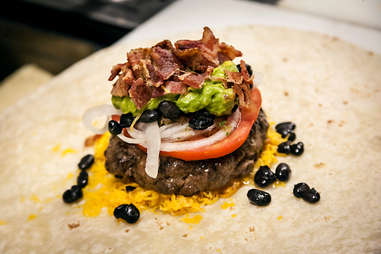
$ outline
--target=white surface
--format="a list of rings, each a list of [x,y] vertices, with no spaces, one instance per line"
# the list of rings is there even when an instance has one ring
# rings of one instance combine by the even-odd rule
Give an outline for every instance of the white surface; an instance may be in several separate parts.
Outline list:
[[[379,53],[381,53],[381,31],[370,29],[345,23],[313,16],[258,3],[246,1],[220,0],[179,0],[155,16],[121,39],[120,42],[165,38],[170,34],[179,33],[179,32],[197,30],[202,31],[202,27],[206,25],[212,28],[223,27],[231,25],[259,24],[297,28],[302,30],[315,31],[337,36],[345,40],[358,45],[363,48]]]
[[[352,23],[381,30],[381,0],[323,0],[316,1],[296,0],[281,0],[277,6],[283,7],[291,9],[331,18],[338,20],[346,21]]]

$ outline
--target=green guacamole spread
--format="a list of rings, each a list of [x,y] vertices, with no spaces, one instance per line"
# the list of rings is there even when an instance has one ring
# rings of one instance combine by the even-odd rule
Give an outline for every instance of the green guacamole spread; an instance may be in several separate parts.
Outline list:
[[[132,100],[128,97],[122,97],[112,96],[112,103],[115,108],[119,109],[124,113],[131,113],[135,116],[146,109],[156,109],[160,103],[165,100],[175,102],[179,109],[185,113],[191,113],[206,108],[211,113],[217,116],[229,115],[235,104],[235,94],[232,88],[225,89],[221,81],[213,81],[209,79],[204,81],[202,88],[198,89],[188,88],[188,93],[182,95],[170,94],[155,98],[151,98],[149,102],[140,110],[138,110]],[[226,78],[225,71],[238,72],[236,65],[231,61],[227,61],[214,69],[211,75],[212,77],[221,78]]]

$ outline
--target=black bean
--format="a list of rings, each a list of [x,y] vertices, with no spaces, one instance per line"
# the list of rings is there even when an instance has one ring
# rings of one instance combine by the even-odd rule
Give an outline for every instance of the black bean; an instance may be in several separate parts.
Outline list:
[[[149,109],[144,111],[139,119],[140,122],[148,123],[152,122],[157,121],[160,119],[160,113],[156,110],[151,110]]]
[[[108,128],[109,132],[113,135],[117,135],[121,133],[122,132],[122,128],[119,123],[114,120],[110,120],[108,124]]]
[[[85,170],[91,167],[94,162],[94,156],[90,154],[89,154],[85,155],[85,156],[81,158],[80,162],[78,164],[79,169],[84,170]]]
[[[113,214],[115,218],[121,218],[126,209],[127,205],[128,204],[122,204],[115,208]]]
[[[307,192],[310,191],[310,187],[305,183],[301,182],[302,183],[299,183],[295,185],[294,184],[293,194],[298,198],[302,197],[302,194]]]
[[[88,173],[85,171],[81,171],[77,178],[77,185],[82,188],[84,188],[88,183]]]
[[[127,185],[126,187],[126,191],[129,192],[130,192],[136,189],[136,187],[134,186]]]
[[[290,132],[288,137],[288,141],[292,142],[295,141],[296,137],[296,134],[294,132]]]
[[[115,218],[120,218],[124,220],[129,223],[134,223],[139,219],[140,215],[140,213],[136,206],[132,204],[122,204],[114,209],[114,213],[113,213]]]
[[[247,196],[251,203],[258,206],[264,206],[268,205],[271,201],[271,195],[268,193],[267,192],[256,189],[250,189],[247,194]]]
[[[158,109],[165,118],[168,118],[172,120],[176,120],[180,117],[181,113],[180,109],[178,108],[174,102],[168,101],[164,101],[160,103]]]
[[[295,130],[296,126],[295,124],[289,121],[288,122],[284,122],[278,123],[275,127],[276,131],[278,131],[278,132],[283,129],[285,129],[289,131],[289,132]]]
[[[311,203],[315,203],[319,201],[320,199],[320,194],[313,188],[308,191],[304,192],[301,193],[301,197],[307,202]]]
[[[268,166],[261,166],[256,173],[254,177],[254,181],[257,185],[261,187],[265,187],[275,182],[276,178],[275,174],[272,172]]]
[[[72,203],[80,199],[83,195],[81,187],[77,186],[78,185],[73,185],[71,188],[71,189],[66,190],[63,194],[63,201],[66,203]]]
[[[288,164],[284,163],[280,163],[276,168],[276,170],[275,174],[278,180],[281,181],[287,181],[291,172],[291,170]]]
[[[122,128],[130,127],[134,120],[134,118],[132,114],[133,113],[129,113],[127,114],[122,114],[120,118],[120,123],[119,123]]]
[[[291,150],[290,142],[286,141],[287,142],[280,143],[278,146],[277,150],[279,153],[283,153],[288,154],[292,151]]]
[[[284,138],[289,134],[289,130],[287,129],[281,129],[276,131],[280,134],[281,134],[281,137]]]
[[[214,122],[215,116],[210,113],[206,110],[202,110],[197,112],[190,118],[189,122],[189,126],[193,129],[198,130],[203,130],[209,127],[214,124]]]
[[[303,154],[304,150],[304,146],[303,142],[299,142],[296,144],[291,145],[290,149],[291,154],[298,156],[301,156],[299,155]]]
[[[248,64],[246,64],[246,68],[250,76],[254,73],[253,72],[251,66]],[[241,72],[241,68],[240,64],[238,64],[236,65],[239,71],[240,72]]]

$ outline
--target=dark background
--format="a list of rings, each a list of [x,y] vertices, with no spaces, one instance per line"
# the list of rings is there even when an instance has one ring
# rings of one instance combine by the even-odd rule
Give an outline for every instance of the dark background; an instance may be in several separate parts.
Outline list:
[[[170,4],[175,0],[99,0],[95,1],[83,0],[24,0],[22,1],[3,1],[0,9],[0,80],[1,80],[24,64],[33,63],[53,74],[57,74],[75,62],[89,55],[96,50],[110,45],[166,6]]]

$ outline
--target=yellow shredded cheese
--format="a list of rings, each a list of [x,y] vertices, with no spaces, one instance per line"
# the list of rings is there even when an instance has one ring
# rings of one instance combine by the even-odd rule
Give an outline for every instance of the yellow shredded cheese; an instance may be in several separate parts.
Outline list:
[[[27,219],[29,221],[33,220],[38,216],[35,214],[30,214]]]
[[[61,148],[60,144],[58,144],[51,149],[53,152],[59,152],[60,148]]]
[[[2,220],[0,220],[0,227],[2,225],[6,225],[8,223],[6,221]]]
[[[229,202],[224,202],[221,206],[222,209],[228,209],[230,207],[234,207],[235,205],[235,203],[234,202],[228,203]]]
[[[106,171],[105,166],[105,161],[104,152],[108,145],[110,134],[107,132],[95,142],[95,151],[94,153],[95,161],[89,171],[89,183],[83,190],[83,194],[84,204],[82,205],[83,215],[91,217],[98,216],[104,207],[111,216],[114,208],[122,204],[127,204],[132,203],[141,210],[150,210],[154,212],[158,211],[174,215],[185,215],[191,213],[200,212],[204,211],[203,207],[214,203],[221,198],[230,198],[242,185],[250,182],[249,177],[234,181],[232,185],[220,192],[214,191],[200,192],[202,193],[190,197],[186,197],[182,195],[168,195],[159,193],[152,190],[146,190],[134,183],[128,184],[136,187],[136,189],[130,192],[125,191],[125,184]],[[266,165],[270,166],[277,162],[277,145],[285,141],[281,137],[272,127],[275,123],[271,123],[270,127],[267,132],[267,138],[262,152],[255,166],[257,168],[262,165]],[[185,223],[197,224],[202,218],[201,214],[191,218],[187,217],[182,219]],[[225,203],[220,207],[224,209],[234,206],[234,203]]]
[[[76,153],[77,151],[75,149],[71,148],[67,148],[63,150],[61,154],[62,158],[63,157],[68,154],[71,153]]]
[[[203,217],[200,215],[196,215],[192,217],[188,217],[190,216],[189,215],[185,216],[183,219],[182,217],[182,221],[188,224],[197,224],[201,221]]]
[[[30,200],[34,202],[34,203],[38,203],[41,202],[41,201],[37,195],[36,194],[32,194],[30,197]]]

